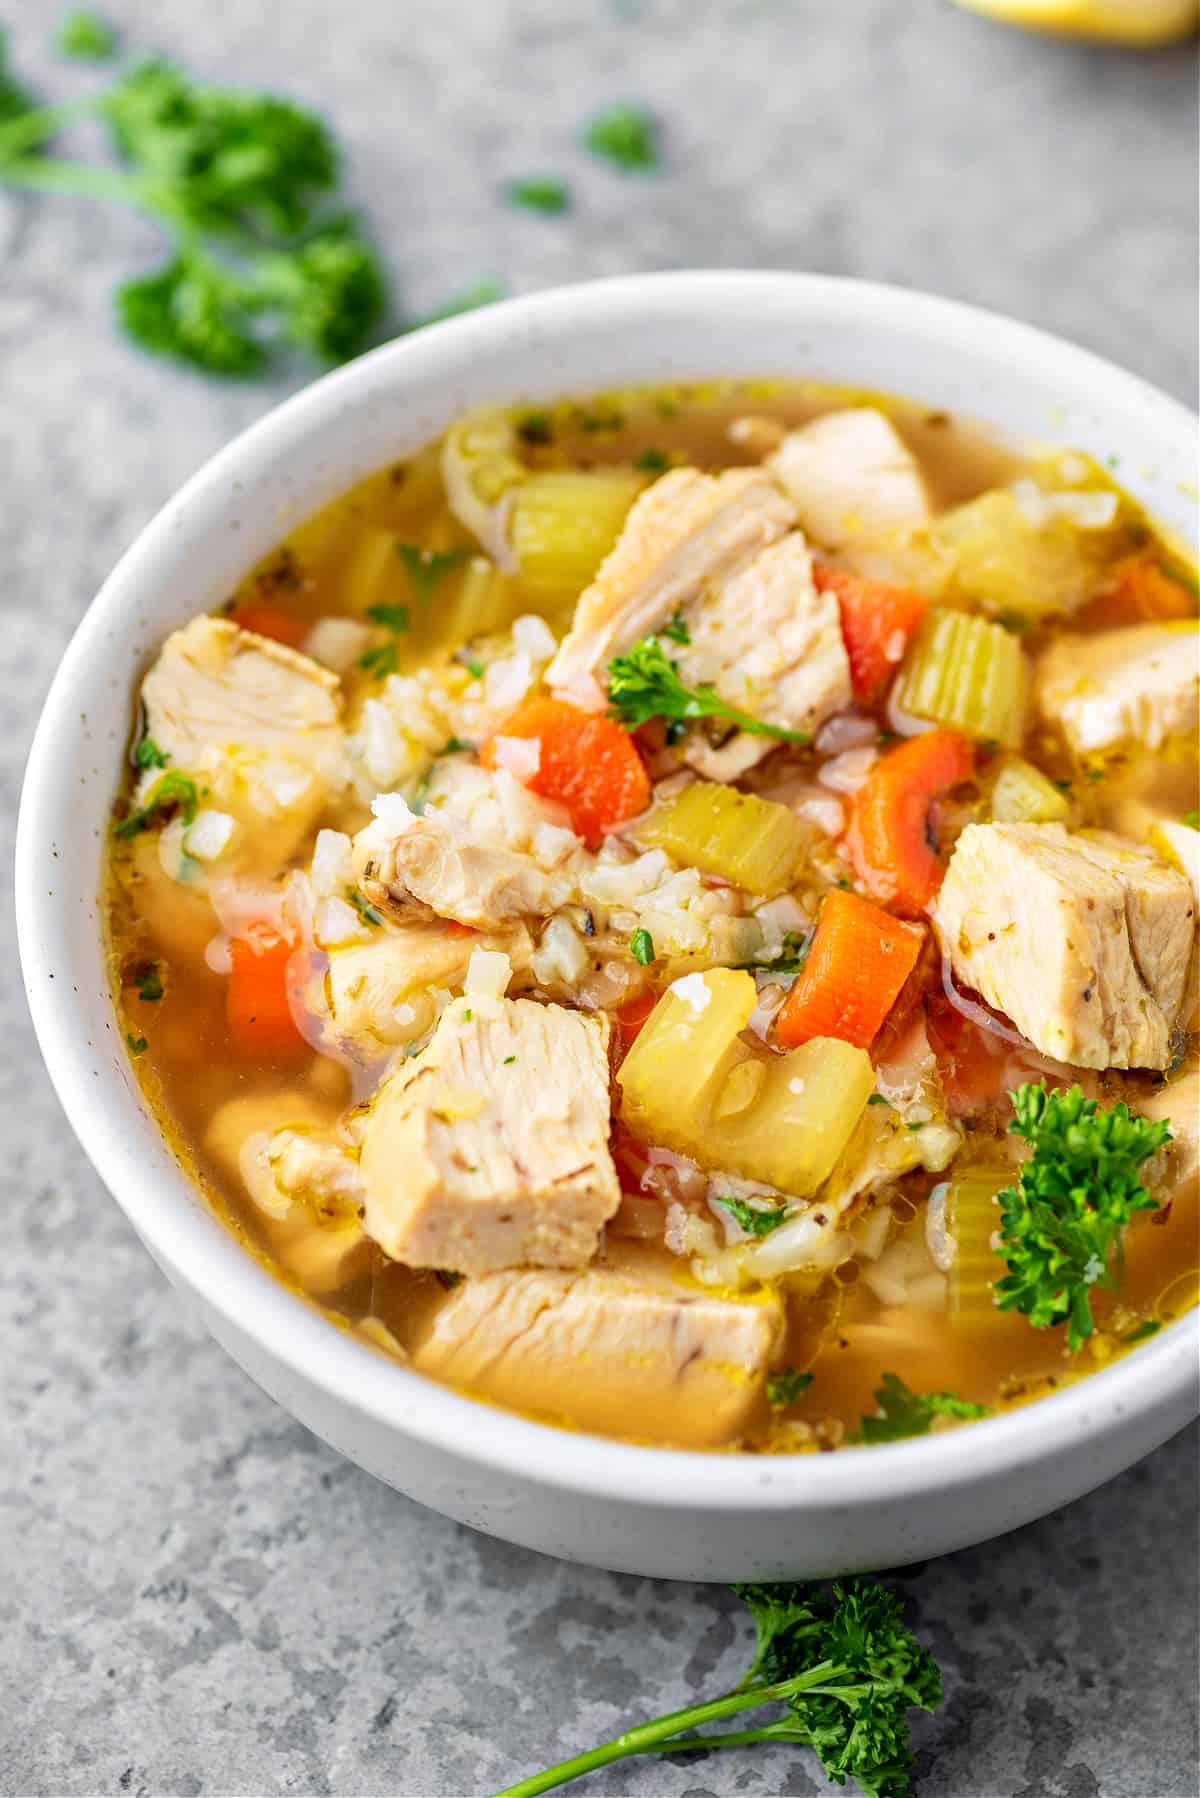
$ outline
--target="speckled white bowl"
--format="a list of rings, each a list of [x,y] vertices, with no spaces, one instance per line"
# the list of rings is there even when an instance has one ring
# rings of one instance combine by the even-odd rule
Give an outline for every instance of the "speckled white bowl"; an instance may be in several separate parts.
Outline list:
[[[555,1555],[642,1574],[703,1579],[813,1574],[900,1564],[977,1542],[1038,1517],[1115,1475],[1177,1431],[1197,1410],[1197,1320],[1182,1320],[1104,1372],[1021,1411],[931,1438],[810,1458],[733,1457],[640,1448],[544,1427],[442,1390],[353,1340],[272,1279],[213,1218],[170,1153],[133,1079],[109,999],[97,899],[109,808],[120,776],[133,682],[164,633],[223,598],[239,575],[295,524],[363,474],[421,445],[465,409],[485,402],[546,399],[615,385],[728,375],[810,377],[888,389],[985,421],[1006,435],[1119,454],[1122,480],[1161,520],[1187,538],[1194,530],[1195,419],[1133,376],[1022,325],[917,293],[805,275],[689,272],[615,280],[517,300],[420,332],[321,380],[270,415],[205,466],[142,534],[95,599],[67,651],[46,704],[28,766],[18,835],[17,896],[23,970],[40,1043],[67,1116],[100,1174],[169,1278],[198,1300],[213,1334],[258,1383],[319,1436],[391,1485],[472,1526]]]

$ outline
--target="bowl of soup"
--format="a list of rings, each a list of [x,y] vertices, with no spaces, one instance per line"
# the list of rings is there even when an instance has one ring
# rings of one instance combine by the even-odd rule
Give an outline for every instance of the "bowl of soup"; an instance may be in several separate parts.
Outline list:
[[[29,761],[17,851],[21,952],[38,1035],[70,1124],[155,1259],[243,1368],[311,1430],[393,1486],[470,1525],[557,1555],[652,1575],[709,1578],[812,1574],[901,1563],[984,1539],[1079,1495],[1155,1447],[1194,1414],[1197,1276],[1197,655],[1192,418],[1135,378],[1025,327],[920,294],[801,275],[683,274],[612,281],[511,302],[389,345],[298,395],[212,460],[146,530],[93,602],[60,665]]]

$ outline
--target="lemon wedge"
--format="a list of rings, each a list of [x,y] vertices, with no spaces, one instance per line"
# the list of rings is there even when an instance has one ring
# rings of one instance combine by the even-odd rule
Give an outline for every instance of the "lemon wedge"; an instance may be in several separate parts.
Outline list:
[[[1135,46],[1149,47],[1181,39],[1200,30],[1200,0],[958,0],[958,4],[982,15],[1031,30]]]

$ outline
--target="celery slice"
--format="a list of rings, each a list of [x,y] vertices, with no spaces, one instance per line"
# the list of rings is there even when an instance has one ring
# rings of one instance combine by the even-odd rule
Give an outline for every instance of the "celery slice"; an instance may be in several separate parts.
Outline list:
[[[959,1172],[949,1183],[945,1201],[946,1232],[956,1246],[949,1272],[949,1311],[956,1324],[967,1327],[1004,1322],[1006,1316],[996,1308],[992,1294],[993,1283],[1005,1273],[1005,1266],[992,1246],[993,1233],[1000,1227],[1001,1215],[995,1196],[1010,1178],[1009,1172],[993,1165],[979,1166]]]
[[[1034,522],[1014,491],[997,488],[941,515],[928,527],[928,542],[954,596],[998,616],[1012,616],[1027,622],[1074,610],[1090,595],[1124,537],[1118,529],[1082,529],[1068,517],[1047,507],[1046,516]]]
[[[991,808],[993,820],[1004,822],[1058,822],[1067,819],[1071,807],[1063,792],[1033,765],[1019,758],[1014,758],[1003,766],[992,789]]]
[[[895,702],[905,712],[1013,749],[1022,742],[1027,680],[1024,658],[1018,641],[1005,627],[962,612],[933,607],[922,621],[903,664],[895,690]]]
[[[837,1039],[815,1039],[782,1057],[755,1050],[740,1038],[756,1003],[755,982],[750,974],[727,968],[689,976],[664,993],[618,1072],[624,1121],[639,1138],[688,1156],[704,1166],[765,1183],[785,1193],[808,1197],[826,1180],[862,1116],[875,1081],[867,1054]]]
[[[540,603],[573,600],[588,586],[620,534],[630,507],[644,486],[645,478],[626,468],[603,468],[586,471],[552,471],[527,475],[515,492],[511,524],[511,541],[522,586]]]
[[[696,781],[656,811],[638,831],[641,841],[663,849],[673,860],[758,894],[774,894],[787,888],[810,838],[806,825],[786,806],[721,784]]]

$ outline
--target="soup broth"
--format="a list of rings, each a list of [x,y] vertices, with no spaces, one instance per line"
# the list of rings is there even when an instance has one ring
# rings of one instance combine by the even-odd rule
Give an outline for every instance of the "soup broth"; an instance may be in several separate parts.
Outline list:
[[[113,991],[138,1077],[179,1157],[245,1247],[342,1326],[436,1380],[564,1426],[699,1448],[796,1453],[942,1428],[1034,1398],[1128,1352],[1197,1301],[1196,606],[1191,570],[1090,457],[1002,445],[972,425],[897,398],[764,381],[638,390],[478,415],[335,500],[249,573],[219,613],[170,638],[142,685],[106,875]],[[1130,1163],[1146,1194],[1081,1279],[1040,1277],[1043,1311],[1007,1308],[999,1283],[1030,1267],[1001,1219],[1025,1187],[1012,1095],[1040,1084],[1162,1123]]]

